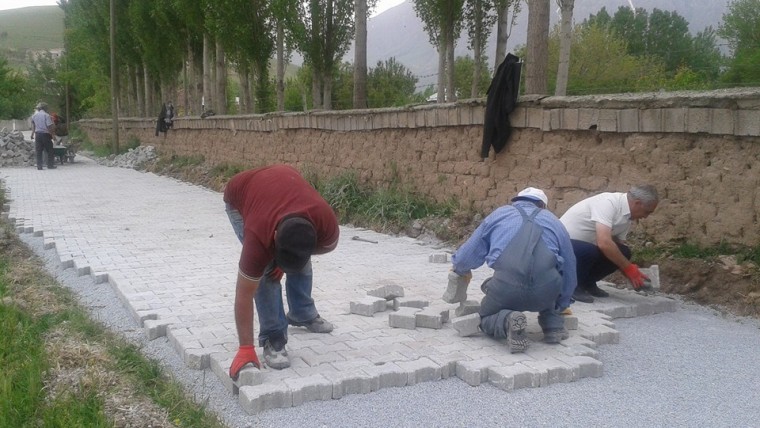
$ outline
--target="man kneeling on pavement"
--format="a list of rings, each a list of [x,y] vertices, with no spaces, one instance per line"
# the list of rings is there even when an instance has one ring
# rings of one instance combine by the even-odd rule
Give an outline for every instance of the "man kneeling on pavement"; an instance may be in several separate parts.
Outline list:
[[[253,306],[255,301],[260,326],[259,344],[263,349],[265,364],[274,369],[283,369],[291,366],[286,349],[288,324],[303,327],[314,333],[330,333],[333,329],[333,325],[320,317],[312,297],[312,267],[310,259],[312,255],[330,252],[336,248],[339,236],[339,228],[337,218],[332,208],[306,180],[292,167],[285,165],[275,165],[242,172],[231,178],[224,191],[226,210],[235,233],[243,245],[239,263],[234,310],[240,346],[228,373],[235,381],[244,365],[251,363],[260,369],[260,363],[254,347]],[[284,272],[286,276],[286,290],[289,312],[285,315],[280,282]]]
[[[601,193],[580,201],[567,210],[560,219],[569,233],[577,262],[577,287],[573,295],[574,300],[591,304],[595,297],[599,298],[608,297],[608,293],[598,287],[596,283],[616,270],[620,270],[630,281],[634,289],[639,290],[646,286],[645,281],[649,278],[641,272],[636,264],[630,262],[632,253],[625,240],[633,221],[645,218],[655,211],[659,200],[656,189],[650,185],[632,186],[628,192],[611,192]]]
[[[544,335],[544,342],[555,344],[568,337],[561,312],[569,307],[572,293],[576,286],[576,262],[568,233],[557,217],[546,209],[548,199],[542,190],[528,186],[512,199],[512,204],[500,207],[486,217],[473,234],[453,255],[451,280],[469,283],[472,269],[479,268],[485,261],[494,271],[493,276],[485,281],[481,287],[484,293],[479,312],[481,318],[480,327],[483,332],[498,339],[506,339],[511,353],[522,352],[528,347],[525,311],[538,312],[538,321]]]

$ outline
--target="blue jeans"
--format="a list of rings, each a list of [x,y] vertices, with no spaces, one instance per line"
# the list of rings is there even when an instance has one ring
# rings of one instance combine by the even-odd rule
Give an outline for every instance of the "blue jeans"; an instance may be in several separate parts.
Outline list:
[[[280,281],[274,281],[269,276],[275,265],[273,260],[265,270],[254,298],[260,326],[259,339],[259,346],[263,346],[267,340],[277,349],[282,349],[287,342],[288,318],[297,322],[307,322],[317,318],[318,314],[311,294],[312,290],[312,266],[310,260],[299,273],[286,274],[286,293],[289,310],[286,318],[282,296],[282,287]],[[239,212],[228,204],[226,204],[226,210],[234,231],[242,244],[244,236],[244,221]]]
[[[613,273],[618,267],[603,255],[599,247],[594,244],[579,240],[571,240],[571,242],[577,263],[577,287],[583,289],[587,290],[596,284],[596,282]],[[631,257],[631,250],[625,245],[620,243],[616,243],[621,252],[629,261]]]

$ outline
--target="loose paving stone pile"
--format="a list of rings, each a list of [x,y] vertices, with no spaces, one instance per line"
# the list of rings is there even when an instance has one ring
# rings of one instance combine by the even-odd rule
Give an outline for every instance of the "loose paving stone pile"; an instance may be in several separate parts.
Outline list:
[[[25,140],[24,135],[21,131],[10,131],[5,128],[0,129],[0,167],[11,166],[32,166],[36,165],[34,142],[29,140]]]
[[[154,146],[139,146],[136,148],[129,149],[126,153],[119,155],[111,155],[106,158],[96,158],[95,160],[102,165],[111,167],[130,168],[135,169],[140,167],[147,162],[155,160],[157,156]]]

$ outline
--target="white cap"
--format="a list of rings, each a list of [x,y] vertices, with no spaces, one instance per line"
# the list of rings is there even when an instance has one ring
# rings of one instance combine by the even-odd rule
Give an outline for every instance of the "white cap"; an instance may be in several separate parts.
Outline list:
[[[548,206],[548,199],[545,193],[540,189],[532,187],[528,187],[518,193],[516,197],[511,200],[514,201],[520,198],[526,198],[535,200],[543,202],[545,206]]]

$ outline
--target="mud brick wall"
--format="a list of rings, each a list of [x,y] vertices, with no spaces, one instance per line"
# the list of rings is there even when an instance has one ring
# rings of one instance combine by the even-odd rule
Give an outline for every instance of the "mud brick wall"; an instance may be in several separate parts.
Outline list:
[[[417,191],[443,202],[453,198],[484,213],[506,203],[517,191],[529,185],[545,189],[553,212],[559,215],[580,199],[602,191],[626,191],[632,184],[649,183],[657,186],[662,200],[657,212],[636,227],[658,242],[681,240],[706,245],[724,242],[747,245],[760,245],[760,90],[667,93],[610,96],[523,98],[509,119],[514,128],[507,149],[484,160],[480,158],[485,100],[468,100],[452,104],[420,106],[397,109],[318,112],[176,119],[174,129],[156,138],[154,119],[121,119],[119,136],[123,144],[129,137],[137,137],[143,145],[153,145],[161,155],[203,156],[208,164],[240,164],[252,167],[281,162],[326,178],[352,171],[371,183],[382,184],[397,177]],[[108,141],[111,137],[110,120],[85,120],[78,124],[95,141]]]

